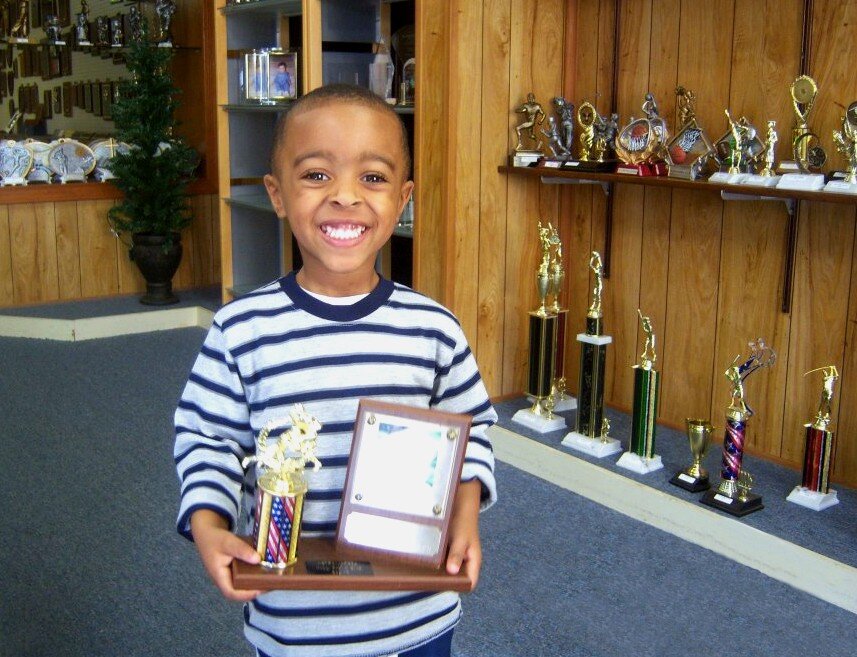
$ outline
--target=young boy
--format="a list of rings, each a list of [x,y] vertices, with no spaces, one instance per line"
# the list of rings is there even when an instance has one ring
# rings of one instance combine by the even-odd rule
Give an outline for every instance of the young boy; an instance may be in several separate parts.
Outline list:
[[[414,291],[379,277],[374,268],[377,252],[387,241],[412,190],[406,133],[397,115],[378,97],[358,87],[331,84],[302,97],[278,123],[266,187],[277,216],[288,221],[302,254],[302,268],[225,306],[216,315],[176,411],[175,457],[182,493],[177,530],[195,543],[210,577],[227,598],[245,601],[245,634],[260,655],[330,657],[400,655],[449,655],[452,629],[461,616],[457,593],[398,592],[242,591],[232,588],[229,567],[233,557],[255,564],[260,560],[252,548],[233,533],[250,534],[248,526],[238,527],[240,506],[244,504],[242,519],[252,518],[254,473],[242,471],[241,460],[254,451],[254,436],[271,419],[287,417],[294,404],[300,403],[323,424],[317,447],[322,470],[307,473],[309,486],[303,511],[302,536],[331,536],[335,533],[358,400],[368,398],[469,414],[474,418],[452,516],[447,570],[453,574],[463,568],[475,586],[482,565],[477,513],[496,499],[493,453],[484,431],[497,420],[460,325],[449,311]]]

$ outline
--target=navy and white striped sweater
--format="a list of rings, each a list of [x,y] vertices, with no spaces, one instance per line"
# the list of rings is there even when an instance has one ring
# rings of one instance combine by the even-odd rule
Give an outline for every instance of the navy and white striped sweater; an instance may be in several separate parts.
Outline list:
[[[470,350],[456,317],[440,305],[406,287],[382,279],[371,293],[352,305],[328,305],[301,290],[293,273],[225,306],[216,314],[175,413],[176,439],[174,455],[181,484],[181,503],[177,524],[179,532],[189,538],[189,517],[196,509],[211,508],[228,519],[232,530],[250,534],[253,476],[242,471],[241,460],[254,449],[254,437],[269,420],[287,417],[294,404],[300,403],[323,424],[318,441],[318,456],[323,466],[318,472],[306,471],[309,487],[303,510],[303,536],[330,536],[335,533],[358,401],[367,398],[473,415],[473,421],[461,479],[481,481],[483,509],[496,500],[493,451],[484,431],[497,420]],[[263,655],[330,657],[384,655],[402,651],[431,639],[455,625],[461,613],[457,593],[275,591],[264,594],[245,607],[245,634]]]

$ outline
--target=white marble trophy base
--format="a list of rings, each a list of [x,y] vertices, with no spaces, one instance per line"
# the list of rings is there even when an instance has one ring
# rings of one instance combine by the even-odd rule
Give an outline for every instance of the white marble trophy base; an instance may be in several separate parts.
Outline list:
[[[742,184],[749,174],[743,173],[736,173],[732,174],[727,172],[715,172],[708,180],[708,182],[726,184]]]
[[[604,441],[600,438],[591,438],[576,431],[572,431],[566,435],[561,444],[575,450],[583,452],[590,456],[597,458],[602,458],[616,453],[622,450],[621,444],[619,440],[609,437]]]
[[[566,395],[560,399],[554,401],[553,412],[563,412],[577,409],[577,403],[575,398]],[[536,401],[534,397],[528,396],[527,399],[532,405]]]
[[[612,343],[612,337],[607,335],[592,335],[581,333],[576,336],[577,341],[599,346]]]
[[[786,498],[789,501],[799,505],[816,511],[820,511],[835,505],[839,503],[838,497],[836,491],[832,490],[826,494],[810,490],[801,486],[796,486]]]
[[[749,174],[740,184],[749,186],[772,187],[776,187],[782,177],[778,175],[772,176],[764,176],[756,174]]]
[[[656,455],[649,459],[646,459],[632,452],[625,452],[616,463],[617,466],[633,471],[639,474],[646,474],[663,468],[661,456]]]
[[[823,174],[786,173],[781,178],[777,186],[778,189],[787,189],[803,191],[817,191],[825,188],[825,179]]]
[[[20,176],[10,176],[2,179],[2,186],[18,186],[27,185],[28,181],[24,177]]]
[[[530,408],[518,410],[512,417],[512,421],[528,428],[540,434],[544,434],[560,430],[566,427],[565,419],[559,416],[553,415],[549,418],[533,413]]]
[[[857,194],[857,184],[845,182],[844,180],[832,180],[825,185],[824,190],[826,192],[831,192],[847,194]]]

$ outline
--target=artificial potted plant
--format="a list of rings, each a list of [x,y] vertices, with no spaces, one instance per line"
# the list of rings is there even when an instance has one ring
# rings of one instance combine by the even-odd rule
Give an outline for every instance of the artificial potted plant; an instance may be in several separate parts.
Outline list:
[[[121,83],[119,97],[112,106],[112,116],[115,123],[118,141],[131,145],[127,152],[117,152],[111,163],[113,182],[124,194],[124,198],[109,210],[108,216],[112,231],[118,236],[123,233],[131,235],[130,254],[146,281],[146,293],[140,300],[143,304],[162,305],[178,302],[172,291],[172,279],[179,266],[182,254],[180,232],[192,219],[186,192],[198,162],[198,154],[174,134],[178,90],[173,84],[170,69],[172,50],[150,42],[144,29],[141,40],[131,44],[126,55],[126,66],[133,78]]]

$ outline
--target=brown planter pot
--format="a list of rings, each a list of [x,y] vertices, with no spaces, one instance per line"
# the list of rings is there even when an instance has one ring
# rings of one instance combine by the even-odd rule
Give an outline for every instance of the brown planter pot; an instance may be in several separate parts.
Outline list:
[[[167,235],[160,234],[136,233],[132,237],[132,246],[130,252],[131,259],[136,263],[146,282],[146,294],[139,299],[141,303],[149,305],[167,305],[176,303],[180,300],[172,293],[172,279],[178,268],[182,257],[182,249],[179,233],[170,233],[171,245]]]

